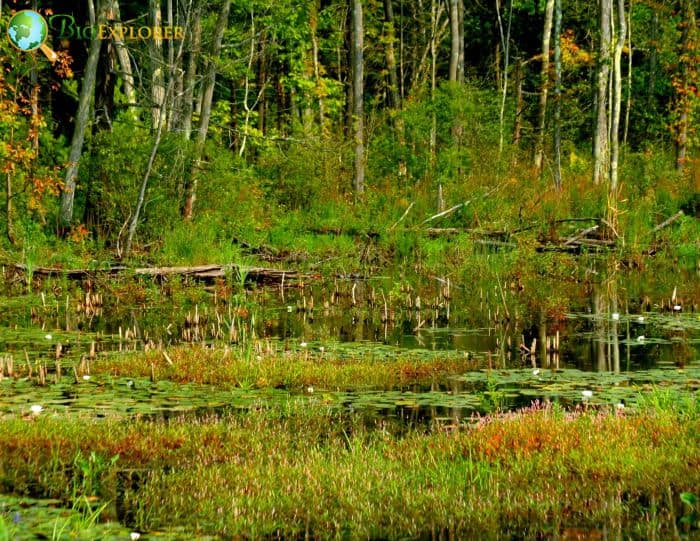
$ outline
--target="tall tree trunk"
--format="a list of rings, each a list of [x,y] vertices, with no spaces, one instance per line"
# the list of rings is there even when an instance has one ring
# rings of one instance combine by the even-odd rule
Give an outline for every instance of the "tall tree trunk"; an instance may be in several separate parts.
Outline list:
[[[313,58],[313,65],[315,85],[315,94],[318,101],[318,106],[319,112],[318,116],[321,133],[323,133],[325,128],[325,110],[323,86],[321,79],[321,70],[319,58],[319,44],[317,32],[318,22],[318,2],[315,0],[312,4],[311,21],[312,52]]]
[[[496,0],[496,7],[500,34],[504,57],[503,66],[503,74],[501,92],[501,103],[499,117],[499,155],[502,153],[504,144],[505,118],[505,110],[508,87],[508,82],[510,43],[510,39],[513,1],[509,0],[508,4],[509,8],[508,13],[508,24],[505,36],[503,30],[503,23],[500,12],[500,0]]]
[[[622,97],[622,68],[621,59],[626,37],[626,20],[624,0],[617,0],[618,22],[618,31],[615,40],[613,63],[613,93],[611,127],[610,146],[610,192],[612,197],[616,196],[618,181],[619,141],[619,130],[621,113]]]
[[[561,44],[561,33],[562,13],[561,0],[555,0],[554,40],[555,88],[554,134],[554,165],[555,187],[560,190],[562,188],[561,165],[561,105],[562,83]]]
[[[593,179],[595,185],[609,180],[610,166],[608,116],[608,96],[611,53],[611,28],[612,0],[599,0],[600,31],[597,76],[596,123],[594,135],[594,164]]]
[[[626,103],[625,118],[623,134],[623,146],[626,146],[628,141],[629,125],[632,102],[632,89],[633,57],[632,31],[631,22],[631,16],[633,5],[633,0],[629,0],[629,8],[627,18],[628,53],[627,85],[626,86]]]
[[[258,55],[258,62],[256,80],[256,86],[258,90],[258,101],[257,129],[264,135],[265,127],[267,103],[265,90],[267,79],[267,56],[266,41],[267,37],[264,30],[260,37],[259,43],[260,47]]]
[[[164,65],[162,39],[153,38],[150,43],[151,51],[151,61],[152,69],[151,78],[152,86],[151,90],[152,102],[152,130],[157,130],[159,123],[165,120],[165,81],[163,65]],[[149,0],[151,22],[152,26],[157,27],[162,26],[161,0]]]
[[[451,45],[449,71],[449,82],[457,82],[458,76],[459,51],[460,45],[459,41],[460,35],[459,22],[459,9],[458,4],[459,0],[449,0],[450,4],[450,13]]]
[[[87,125],[90,117],[96,81],[97,69],[100,54],[101,44],[98,33],[96,31],[91,40],[82,84],[80,93],[77,113],[75,119],[75,126],[70,148],[69,159],[61,201],[60,225],[63,233],[69,228],[73,218],[75,192],[79,167]],[[104,24],[105,18],[105,5],[102,0],[98,0],[97,9],[97,24]]]
[[[131,119],[135,121],[137,116],[133,108],[137,105],[135,85],[131,61],[126,44],[123,39],[119,37],[121,34],[117,32],[117,36],[113,38],[114,42],[114,46],[120,67],[122,82],[123,92],[127,102],[128,110]],[[119,0],[111,0],[111,12],[114,22],[112,23],[116,29],[122,29],[121,17],[120,15]]]
[[[353,112],[355,144],[354,175],[354,189],[357,194],[363,193],[365,180],[364,147],[364,110],[363,103],[364,81],[364,34],[362,0],[352,0],[352,40],[353,102]]]
[[[183,115],[182,126],[184,138],[188,141],[191,137],[192,125],[192,119],[194,107],[194,88],[196,84],[197,67],[200,53],[202,28],[201,21],[201,6],[199,1],[195,1],[192,14],[192,21],[188,35],[190,43],[190,47],[183,84]]]
[[[458,0],[458,10],[459,32],[459,54],[457,70],[457,81],[462,85],[465,81],[465,73],[464,50],[465,46],[464,23],[464,4],[463,0]]]
[[[392,0],[384,0],[384,5],[386,28],[386,51],[387,69],[389,77],[389,106],[393,108],[398,108],[400,104],[399,82],[395,52],[395,47],[396,35]]]
[[[538,125],[537,140],[534,164],[538,174],[542,169],[544,150],[546,111],[549,84],[550,48],[550,39],[552,27],[554,4],[554,0],[547,0],[545,8],[545,17],[543,30],[542,47],[542,56],[540,86],[540,93],[538,117]]]
[[[694,0],[681,0],[681,26],[679,74],[675,100],[678,113],[676,140],[676,171],[682,172],[686,166],[687,152],[688,127],[691,105],[691,78],[691,72],[694,68],[691,58],[695,55],[694,50],[698,45],[695,38],[696,28]]]
[[[525,62],[522,58],[517,58],[516,61],[515,84],[515,89],[516,93],[515,97],[516,107],[514,122],[513,139],[513,145],[518,146],[521,140],[522,124],[522,117],[524,110],[523,86]]]
[[[224,32],[227,26],[231,0],[224,0],[214,31],[212,46],[206,67],[202,93],[202,103],[200,121],[196,139],[193,163],[186,187],[186,197],[183,212],[183,218],[188,220],[192,218],[197,188],[198,177],[200,173],[202,158],[210,120],[216,77],[216,60],[219,56],[221,50]]]

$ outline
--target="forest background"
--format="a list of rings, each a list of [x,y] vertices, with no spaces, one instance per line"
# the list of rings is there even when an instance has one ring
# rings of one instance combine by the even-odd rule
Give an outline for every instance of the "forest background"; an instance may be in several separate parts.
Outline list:
[[[126,259],[168,264],[240,261],[244,254],[284,254],[327,261],[342,252],[360,253],[370,239],[378,248],[374,259],[397,261],[421,249],[422,238],[448,231],[513,234],[525,245],[554,240],[556,225],[565,220],[597,219],[604,225],[598,233],[635,258],[658,249],[652,230],[671,216],[677,219],[667,241],[677,255],[698,255],[700,199],[698,57],[697,0],[493,0],[251,0],[48,1],[2,2],[2,28],[19,9],[36,9],[50,22],[49,42],[59,58],[53,63],[42,52],[21,52],[6,39],[0,40],[0,162],[4,260],[65,266]],[[128,28],[181,28],[183,39],[128,39]],[[111,29],[105,32],[83,32],[88,27]]]

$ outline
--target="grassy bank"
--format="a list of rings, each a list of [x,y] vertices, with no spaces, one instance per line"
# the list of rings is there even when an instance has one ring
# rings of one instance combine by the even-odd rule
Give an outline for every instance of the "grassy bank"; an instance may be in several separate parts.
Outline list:
[[[5,419],[0,424],[0,486],[4,492],[61,498],[68,502],[80,496],[97,496],[110,503],[103,515],[116,515],[130,527],[144,531],[183,526],[203,534],[217,534],[227,538],[273,536],[331,538],[397,538],[431,536],[527,537],[579,529],[591,533],[609,527],[638,538],[698,528],[698,515],[678,498],[700,487],[700,420],[696,404],[684,410],[658,404],[633,414],[588,411],[566,412],[555,407],[534,407],[514,413],[480,418],[451,430],[395,432],[390,421],[370,428],[338,412],[319,407],[278,407],[225,418],[124,421],[39,416],[28,419]]]

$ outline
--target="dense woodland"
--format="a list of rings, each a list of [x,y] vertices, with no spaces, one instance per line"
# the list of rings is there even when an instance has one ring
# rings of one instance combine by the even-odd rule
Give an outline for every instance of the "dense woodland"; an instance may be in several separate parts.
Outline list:
[[[639,226],[651,228],[679,209],[697,213],[698,172],[693,162],[698,144],[698,3],[694,0],[255,0],[43,1],[2,3],[2,26],[18,10],[32,8],[43,14],[51,26],[48,43],[59,56],[53,63],[42,52],[20,52],[6,39],[0,40],[0,122],[4,245],[13,250],[65,242],[80,249],[105,249],[120,257],[157,251],[171,240],[176,244],[284,243],[291,232],[337,229],[387,230],[418,225],[444,212],[432,225],[513,229],[564,218],[592,216],[604,218],[615,237]],[[129,27],[181,28],[182,39],[129,39]],[[91,26],[109,31],[85,32]]]

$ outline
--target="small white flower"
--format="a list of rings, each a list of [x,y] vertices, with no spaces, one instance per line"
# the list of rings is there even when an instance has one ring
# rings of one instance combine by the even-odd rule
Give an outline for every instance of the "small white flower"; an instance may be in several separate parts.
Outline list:
[[[306,348],[307,346],[307,342],[301,342],[300,345],[301,348]]]
[[[130,537],[131,541],[135,541],[139,539],[141,535],[140,533],[136,532],[131,532]]]
[[[643,342],[645,340],[645,336],[643,335],[641,335],[637,337],[637,341],[639,342]]]
[[[127,387],[133,387],[134,383],[133,380],[128,380],[126,383]]]
[[[674,305],[673,308],[674,311],[680,311],[682,310],[682,306],[680,305]]]
[[[615,407],[616,407],[617,410],[624,410],[625,406],[625,404],[620,402],[621,403],[617,403]]]
[[[90,375],[83,375],[82,379],[86,381],[90,380]]]
[[[613,312],[611,316],[613,321],[618,321],[620,318],[620,314],[616,312],[614,314]]]
[[[32,414],[36,415],[40,414],[43,410],[44,409],[42,405],[35,404],[30,407],[30,412],[31,410]]]
[[[290,313],[293,311],[293,307],[291,306],[287,306],[287,312]]]
[[[644,323],[645,319],[644,316],[639,316],[637,319],[638,322],[640,323]]]
[[[52,335],[50,334],[46,334],[45,337],[45,339],[50,341],[51,339],[52,341]]]
[[[320,346],[319,349],[322,354],[325,350],[325,347],[324,346]]]
[[[583,399],[585,400],[589,399],[593,396],[593,392],[590,390],[583,390],[582,393]]]
[[[307,392],[309,393],[313,393],[314,391],[314,390],[313,386],[309,386],[308,388],[307,386]]]
[[[541,369],[537,368],[532,371],[533,375],[537,376],[538,374],[539,376],[540,371],[540,370]]]
[[[256,360],[259,361],[263,360],[262,359],[262,356],[258,355],[257,357],[256,355]]]

